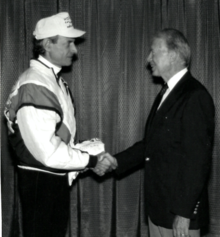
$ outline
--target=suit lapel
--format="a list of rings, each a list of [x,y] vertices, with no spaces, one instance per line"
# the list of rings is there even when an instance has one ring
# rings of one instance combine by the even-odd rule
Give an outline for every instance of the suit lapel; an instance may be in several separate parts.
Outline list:
[[[186,86],[187,84],[186,82],[192,78],[190,72],[187,72],[183,77],[176,85],[164,101],[156,113],[152,122],[152,115],[154,108],[155,103],[156,105],[157,96],[153,105],[147,121],[146,130],[146,134],[148,138],[150,137],[152,132],[154,132],[154,128],[156,128],[158,123],[172,107],[178,99],[180,97],[185,93]]]

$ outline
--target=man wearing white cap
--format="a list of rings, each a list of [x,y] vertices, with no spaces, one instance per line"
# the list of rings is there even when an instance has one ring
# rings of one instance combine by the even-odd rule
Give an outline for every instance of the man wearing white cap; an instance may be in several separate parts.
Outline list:
[[[65,81],[56,75],[61,71],[63,66],[70,66],[72,63],[72,58],[77,52],[74,42],[76,37],[81,37],[85,32],[74,28],[70,17],[68,13],[64,12],[40,20],[37,24],[34,33],[34,51],[38,56],[37,60],[30,60],[30,67],[21,75],[13,88],[6,105],[5,114],[8,120],[12,125],[14,132],[9,135],[9,139],[17,155],[16,159],[16,163],[18,167],[18,178],[19,190],[22,208],[23,224],[23,230],[24,236],[30,237],[50,237],[48,236],[64,237],[66,232],[69,215],[69,186],[80,170],[87,168],[93,168],[97,169],[98,166],[111,166],[114,170],[117,165],[115,159],[103,159],[101,153],[104,149],[104,144],[98,140],[94,139],[91,142],[93,148],[84,151],[75,143],[76,125],[73,102],[70,91]]]

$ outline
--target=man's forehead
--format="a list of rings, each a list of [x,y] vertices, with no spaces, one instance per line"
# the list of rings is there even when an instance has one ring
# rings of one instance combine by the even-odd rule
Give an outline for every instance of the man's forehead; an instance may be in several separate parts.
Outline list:
[[[157,48],[158,49],[167,49],[167,46],[165,40],[162,38],[154,38],[152,43],[151,48],[153,49]]]

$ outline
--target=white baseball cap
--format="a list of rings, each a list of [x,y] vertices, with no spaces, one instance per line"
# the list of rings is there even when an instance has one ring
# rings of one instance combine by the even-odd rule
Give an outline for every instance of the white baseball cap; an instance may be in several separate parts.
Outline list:
[[[76,38],[80,37],[86,33],[85,31],[78,30],[73,27],[71,19],[68,12],[63,12],[44,18],[38,21],[36,25],[35,30],[33,34],[37,40],[43,39],[51,37],[58,35],[66,37],[75,38]]]

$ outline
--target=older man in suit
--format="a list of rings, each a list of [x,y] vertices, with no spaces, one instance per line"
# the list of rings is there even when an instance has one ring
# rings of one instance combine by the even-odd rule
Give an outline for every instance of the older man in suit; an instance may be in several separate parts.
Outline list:
[[[162,77],[165,83],[161,91],[156,98],[147,121],[144,139],[131,147],[115,156],[118,163],[117,174],[121,174],[143,162],[145,169],[146,213],[149,223],[150,236],[173,236],[177,237],[190,236],[200,236],[200,230],[202,226],[207,225],[208,221],[208,200],[207,183],[210,171],[214,131],[214,109],[213,100],[203,85],[192,76],[188,70],[190,59],[190,48],[187,41],[181,32],[174,29],[164,29],[156,34],[153,39],[150,53],[147,59],[152,68],[153,76]],[[99,168],[99,174],[102,174]]]

